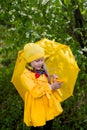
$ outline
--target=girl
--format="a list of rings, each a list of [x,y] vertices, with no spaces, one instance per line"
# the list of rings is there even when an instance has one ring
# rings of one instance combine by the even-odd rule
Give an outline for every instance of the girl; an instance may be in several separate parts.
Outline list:
[[[62,113],[63,110],[60,104],[61,98],[57,90],[58,89],[61,87],[62,83],[63,82],[57,82],[55,79],[54,82],[51,82],[50,77],[46,69],[46,67],[44,61],[44,49],[42,48],[37,44],[29,43],[30,44],[26,44],[23,51],[24,51],[24,55],[23,56],[26,61],[26,64],[23,72],[20,77],[22,85],[27,88],[28,88],[28,90],[25,95],[24,106],[24,121],[27,126],[31,126],[31,130],[38,130],[43,127],[43,130],[51,130],[53,121],[54,118]],[[59,78],[55,75],[53,75],[52,78]]]

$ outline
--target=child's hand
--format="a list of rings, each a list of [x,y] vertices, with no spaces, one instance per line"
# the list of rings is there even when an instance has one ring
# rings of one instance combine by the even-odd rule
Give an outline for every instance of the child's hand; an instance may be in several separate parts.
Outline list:
[[[58,76],[54,74],[52,75],[51,76],[51,84],[52,82],[51,86],[52,90],[55,89],[59,89],[61,87],[63,80],[62,81],[59,77],[58,79]]]
[[[59,89],[61,87],[62,83],[63,82],[60,82],[54,81],[51,85],[52,90],[57,89]]]
[[[58,76],[54,74],[52,76],[51,74],[51,79],[58,79]]]

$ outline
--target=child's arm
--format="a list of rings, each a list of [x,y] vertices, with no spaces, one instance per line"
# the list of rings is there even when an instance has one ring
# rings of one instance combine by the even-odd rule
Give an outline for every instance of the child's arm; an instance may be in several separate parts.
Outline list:
[[[47,82],[43,82],[43,84],[39,84],[36,82],[34,82],[34,80],[28,77],[26,73],[25,75],[24,72],[21,76],[21,81],[24,87],[28,88],[27,89],[34,98],[38,98],[48,93],[50,94],[51,93],[50,84]]]

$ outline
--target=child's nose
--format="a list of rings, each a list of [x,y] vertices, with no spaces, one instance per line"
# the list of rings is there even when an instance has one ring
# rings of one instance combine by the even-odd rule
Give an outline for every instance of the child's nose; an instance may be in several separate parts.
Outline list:
[[[44,63],[41,61],[38,63],[41,65]]]

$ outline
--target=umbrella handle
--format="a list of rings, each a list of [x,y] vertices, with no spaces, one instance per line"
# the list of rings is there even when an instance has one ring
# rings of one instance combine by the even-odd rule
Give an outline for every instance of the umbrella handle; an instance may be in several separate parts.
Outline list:
[[[60,89],[57,89],[57,90],[61,97],[63,95]]]
[[[50,98],[50,96],[48,92],[46,92],[46,95],[49,100]]]

